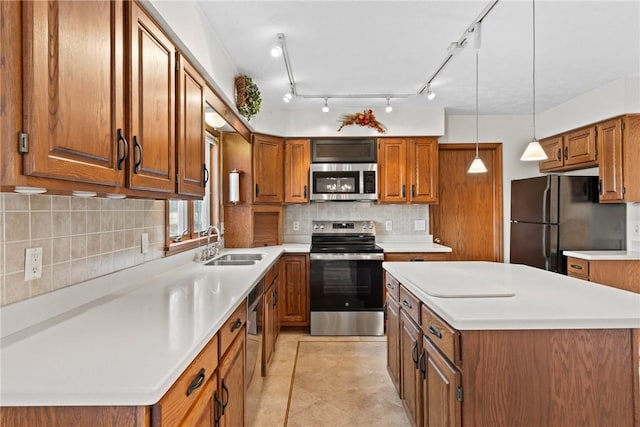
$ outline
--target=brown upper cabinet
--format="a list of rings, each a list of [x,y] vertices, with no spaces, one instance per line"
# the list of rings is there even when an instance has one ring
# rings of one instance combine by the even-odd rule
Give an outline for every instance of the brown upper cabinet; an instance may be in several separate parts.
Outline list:
[[[94,183],[112,186],[123,186],[126,153],[125,92],[124,78],[125,68],[123,50],[124,28],[124,9],[122,1],[105,0],[88,2],[22,2],[23,28],[23,130],[29,143],[23,147],[23,175],[59,179],[84,183]]]
[[[547,155],[548,159],[540,162],[539,167],[540,172],[570,170],[598,166],[596,138],[596,130],[594,126],[589,126],[573,131],[540,140],[540,142]]]
[[[284,199],[283,192],[283,159],[284,143],[282,138],[258,134],[253,134],[253,169],[254,203],[259,204],[282,204]]]
[[[310,139],[289,139],[285,141],[285,166],[284,171],[285,195],[284,202],[290,204],[303,204],[309,202],[309,191],[310,147]]]
[[[171,193],[175,191],[175,56],[176,49],[173,44],[137,3],[131,3],[131,62],[130,66],[131,78],[130,111],[131,131],[129,163],[129,186],[134,189]]]
[[[200,197],[204,196],[206,182],[210,178],[205,162],[205,125],[204,121],[205,99],[207,89],[205,81],[193,66],[182,56],[178,55],[178,98],[177,125],[178,129],[177,146],[178,172],[178,194]]]
[[[420,138],[384,138],[378,140],[379,203],[436,203],[438,199],[438,156],[437,137],[422,137]]]

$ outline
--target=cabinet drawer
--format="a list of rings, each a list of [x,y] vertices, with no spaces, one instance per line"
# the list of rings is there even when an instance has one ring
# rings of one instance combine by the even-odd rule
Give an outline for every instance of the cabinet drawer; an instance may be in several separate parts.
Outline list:
[[[152,412],[154,420],[153,425],[178,425],[193,405],[197,402],[207,383],[213,376],[218,363],[218,337],[214,336],[156,405],[153,406]]]
[[[420,303],[418,299],[409,291],[403,286],[400,286],[400,300],[399,300],[401,308],[409,315],[416,324],[420,325]]]
[[[455,364],[459,364],[460,360],[459,337],[459,333],[436,315],[424,305],[422,305],[422,324],[423,332],[448,359]]]
[[[567,261],[567,272],[569,276],[583,279],[588,280],[589,276],[589,261],[584,259],[576,258],[569,257]]]
[[[385,273],[386,278],[385,283],[387,294],[391,296],[396,302],[400,302],[400,284],[391,274]]]
[[[413,253],[391,253],[385,254],[385,261],[390,262],[410,262],[433,261],[449,261],[451,257],[451,253],[439,252],[415,252]]]
[[[234,312],[225,323],[219,331],[220,349],[220,356],[223,356],[229,346],[233,341],[239,332],[242,331],[242,325],[244,325],[246,321],[246,314],[247,308],[245,300]]]

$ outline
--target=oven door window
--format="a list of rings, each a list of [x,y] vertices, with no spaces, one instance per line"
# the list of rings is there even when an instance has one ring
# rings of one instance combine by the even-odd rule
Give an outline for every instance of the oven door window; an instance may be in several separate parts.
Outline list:
[[[359,172],[357,171],[352,172],[346,171],[332,172],[313,172],[313,191],[317,194],[332,194],[336,193],[341,194],[353,194],[359,192]]]
[[[313,260],[311,264],[311,311],[357,311],[378,310],[382,308],[382,269],[380,261],[359,261]]]

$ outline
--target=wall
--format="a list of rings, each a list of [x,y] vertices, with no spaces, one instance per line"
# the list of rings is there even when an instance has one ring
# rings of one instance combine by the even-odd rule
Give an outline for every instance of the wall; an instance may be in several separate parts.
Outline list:
[[[311,220],[371,220],[375,222],[377,236],[380,241],[397,242],[431,241],[432,237],[428,232],[428,205],[377,205],[372,202],[313,202],[306,205],[289,205],[284,208],[284,241],[288,243],[309,243],[311,239]],[[415,220],[425,220],[425,230],[419,231],[414,230]],[[384,228],[387,220],[392,220],[392,230],[388,231]],[[293,231],[293,221],[298,221],[300,226],[299,231]]]
[[[152,260],[163,257],[165,202],[148,200],[119,200],[92,198],[88,199],[65,196],[35,195],[31,196],[9,193],[0,193],[0,305],[8,304]],[[31,247],[43,247],[43,274],[39,280],[24,281],[24,263],[25,249]],[[149,233],[149,251],[143,255],[140,249],[141,234]]]

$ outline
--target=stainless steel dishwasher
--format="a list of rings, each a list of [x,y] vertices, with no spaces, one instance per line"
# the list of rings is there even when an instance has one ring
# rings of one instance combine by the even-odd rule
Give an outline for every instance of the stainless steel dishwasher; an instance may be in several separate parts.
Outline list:
[[[262,390],[262,356],[264,319],[263,314],[264,306],[263,302],[264,292],[264,278],[256,284],[247,297],[246,358],[246,412],[248,419],[256,414]],[[253,425],[250,421],[248,425]]]

